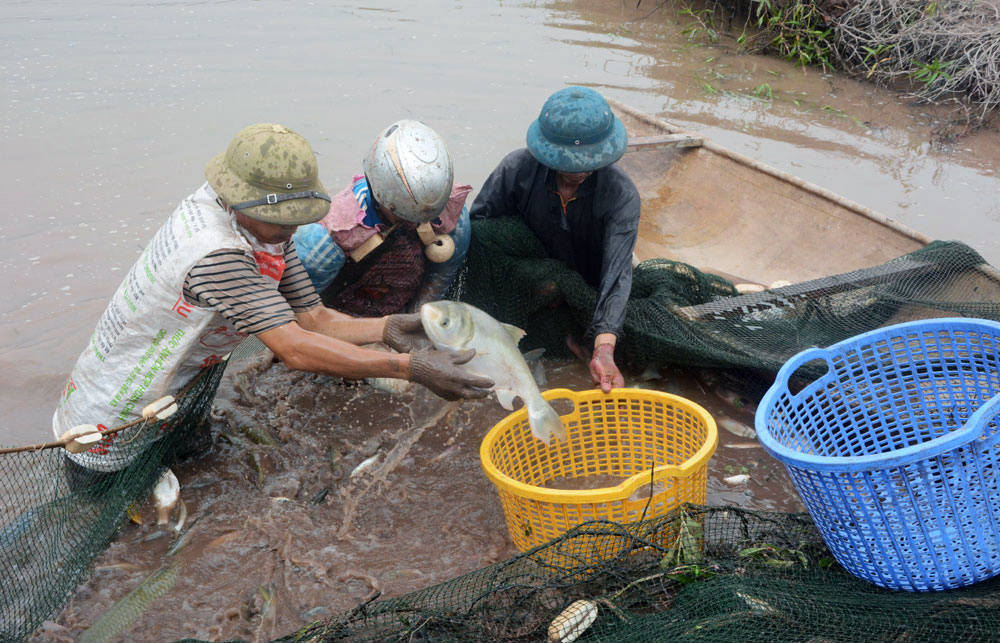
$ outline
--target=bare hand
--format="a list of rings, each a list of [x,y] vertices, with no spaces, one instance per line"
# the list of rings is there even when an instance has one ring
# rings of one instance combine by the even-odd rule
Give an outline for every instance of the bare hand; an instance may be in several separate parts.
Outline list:
[[[590,371],[594,385],[599,386],[604,393],[609,393],[612,388],[624,388],[624,379],[614,361],[614,346],[603,342],[595,347],[590,364]]]

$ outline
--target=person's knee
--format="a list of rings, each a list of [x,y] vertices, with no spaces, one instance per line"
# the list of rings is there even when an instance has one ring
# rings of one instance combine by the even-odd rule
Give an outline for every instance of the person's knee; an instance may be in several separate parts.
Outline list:
[[[346,256],[342,248],[335,243],[330,234],[319,222],[299,227],[293,238],[299,259],[318,292],[321,292],[333,282],[346,260]]]

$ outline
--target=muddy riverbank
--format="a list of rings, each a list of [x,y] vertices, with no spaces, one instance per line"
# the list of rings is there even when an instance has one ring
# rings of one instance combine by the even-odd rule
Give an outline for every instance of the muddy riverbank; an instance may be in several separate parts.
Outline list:
[[[737,42],[743,51],[773,55],[803,66],[837,70],[862,81],[897,90],[903,96],[943,108],[944,119],[935,128],[932,139],[937,144],[948,143],[995,122],[1000,101],[1000,0],[922,2],[915,0],[737,0],[733,2],[692,3],[679,1],[655,5],[659,9],[668,4],[685,17],[688,33],[714,41],[720,38],[722,22],[732,31],[734,21],[740,33]]]

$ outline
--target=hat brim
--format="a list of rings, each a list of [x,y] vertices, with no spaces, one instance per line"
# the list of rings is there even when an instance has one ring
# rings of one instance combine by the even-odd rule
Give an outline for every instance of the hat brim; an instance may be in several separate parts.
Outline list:
[[[554,143],[543,137],[537,118],[529,127],[526,138],[527,146],[532,155],[542,164],[554,170],[573,173],[594,171],[615,163],[622,157],[627,147],[627,134],[624,124],[616,117],[609,135],[598,142],[589,144],[569,145]]]
[[[313,186],[282,190],[276,189],[268,190],[260,188],[246,182],[228,168],[224,152],[210,160],[205,169],[205,176],[210,185],[221,198],[229,205],[260,199],[271,193],[289,193],[307,190],[312,190],[328,194],[321,182],[317,179]],[[268,223],[283,225],[303,225],[316,222],[326,216],[329,211],[330,203],[322,199],[314,198],[296,198],[270,205],[255,206],[241,209],[240,212],[251,218]]]

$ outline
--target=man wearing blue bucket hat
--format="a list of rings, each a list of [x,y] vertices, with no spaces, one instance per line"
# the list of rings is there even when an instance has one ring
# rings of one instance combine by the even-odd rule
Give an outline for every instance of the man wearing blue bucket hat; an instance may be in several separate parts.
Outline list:
[[[616,164],[627,148],[626,129],[600,93],[589,88],[573,86],[555,92],[546,100],[537,119],[530,125],[526,137],[527,147],[508,154],[485,181],[470,210],[472,220],[506,216],[520,216],[543,244],[549,256],[564,262],[598,291],[596,307],[583,338],[594,347],[591,355],[571,336],[566,339],[572,351],[589,363],[594,384],[606,392],[625,384],[614,358],[615,346],[623,328],[632,275],[632,261],[640,213],[640,197],[632,180]]]

